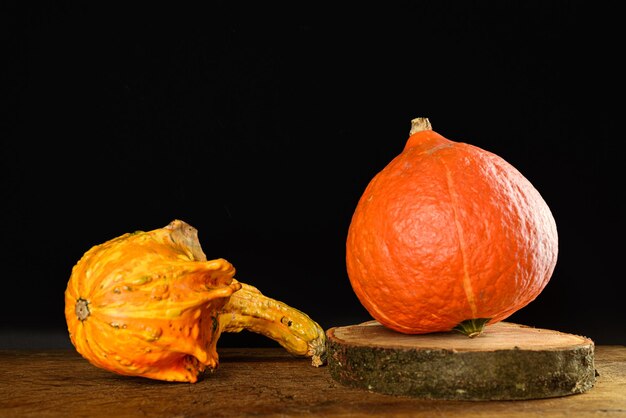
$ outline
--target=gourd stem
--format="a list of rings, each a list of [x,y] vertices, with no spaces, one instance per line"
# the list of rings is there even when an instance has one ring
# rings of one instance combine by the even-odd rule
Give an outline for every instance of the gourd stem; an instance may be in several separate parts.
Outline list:
[[[412,135],[415,133],[428,130],[432,130],[432,126],[428,118],[420,117],[411,120],[411,124],[410,135]]]
[[[306,314],[284,303],[265,296],[255,287],[240,282],[243,287],[232,295],[218,316],[221,332],[239,332],[245,330],[263,335],[277,342],[289,352],[294,355],[311,357],[312,365],[317,367],[324,364],[326,353],[326,338],[324,330]]]
[[[463,321],[453,328],[453,330],[461,333],[471,338],[479,336],[483,331],[488,322],[492,319],[490,318],[476,318]]]

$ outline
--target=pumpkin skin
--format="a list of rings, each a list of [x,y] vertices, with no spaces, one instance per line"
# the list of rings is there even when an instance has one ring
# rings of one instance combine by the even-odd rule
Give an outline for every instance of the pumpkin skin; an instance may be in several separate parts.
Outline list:
[[[325,352],[325,335],[320,326],[307,315],[279,301],[266,297],[257,289],[236,280],[234,266],[224,259],[207,260],[198,240],[196,229],[182,221],[176,220],[165,227],[147,232],[129,233],[90,248],[74,266],[65,293],[65,315],[71,341],[78,352],[95,366],[123,375],[131,375],[167,381],[196,382],[203,371],[218,368],[217,342],[222,332],[238,332],[245,329],[265,335],[277,341],[294,355],[311,357],[313,366],[321,366]]]
[[[360,302],[374,319],[390,329],[409,334],[440,332],[456,329],[471,336],[478,335],[486,324],[503,320],[535,299],[549,282],[556,264],[558,251],[558,238],[555,220],[548,206],[538,191],[516,168],[497,155],[470,144],[452,141],[435,132],[426,118],[418,118],[413,121],[412,130],[403,151],[371,180],[358,202],[349,227],[346,245],[346,266],[351,285]]]

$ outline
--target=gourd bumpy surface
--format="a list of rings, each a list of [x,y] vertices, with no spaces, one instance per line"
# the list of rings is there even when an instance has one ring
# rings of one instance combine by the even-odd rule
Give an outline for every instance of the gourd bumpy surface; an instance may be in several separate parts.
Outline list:
[[[217,342],[222,332],[236,332],[247,330],[269,336],[294,355],[309,357],[314,366],[323,365],[325,356],[325,335],[323,329],[306,314],[281,302],[264,296],[257,288],[235,280],[235,267],[225,259],[207,260],[198,240],[197,230],[183,221],[175,220],[165,227],[147,232],[128,233],[89,249],[73,268],[65,293],[65,314],[71,341],[77,351],[94,365],[116,373],[169,381],[196,382],[204,370],[218,368]]]

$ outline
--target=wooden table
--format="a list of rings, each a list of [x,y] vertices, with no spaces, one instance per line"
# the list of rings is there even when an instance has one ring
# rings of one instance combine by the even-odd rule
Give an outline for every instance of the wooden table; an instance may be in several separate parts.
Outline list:
[[[327,367],[314,368],[308,359],[294,358],[281,348],[220,349],[220,368],[196,384],[160,382],[141,378],[119,376],[94,367],[72,350],[22,351],[0,351],[0,418],[24,417],[220,417],[255,416],[314,416],[375,417],[379,416],[426,417],[458,416],[463,417],[584,417],[588,416],[626,417],[626,346],[597,346],[595,353],[595,365],[599,375],[595,386],[585,393],[558,398],[524,401],[431,401],[376,393],[345,387],[331,379]]]

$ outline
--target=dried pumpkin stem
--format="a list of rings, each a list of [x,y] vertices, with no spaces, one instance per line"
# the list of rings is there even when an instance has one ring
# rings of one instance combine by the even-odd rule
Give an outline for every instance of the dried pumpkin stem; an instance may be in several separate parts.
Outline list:
[[[411,124],[410,135],[414,134],[415,133],[428,130],[432,130],[432,126],[428,118],[420,117],[411,120]]]
[[[238,332],[246,330],[263,335],[277,342],[289,352],[294,355],[311,357],[313,366],[320,366],[324,364],[326,352],[326,338],[324,330],[306,314],[284,303],[265,296],[254,287],[241,282],[242,288],[233,294],[220,313],[219,318],[220,327],[222,332]]]
[[[490,318],[476,318],[463,321],[453,328],[453,330],[461,333],[471,338],[479,336],[483,331],[488,322],[492,319]]]

